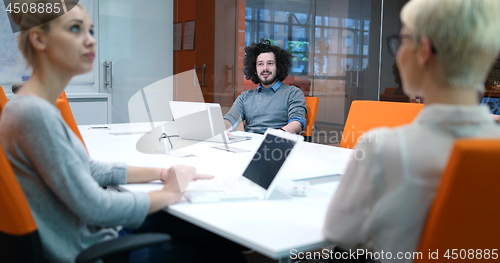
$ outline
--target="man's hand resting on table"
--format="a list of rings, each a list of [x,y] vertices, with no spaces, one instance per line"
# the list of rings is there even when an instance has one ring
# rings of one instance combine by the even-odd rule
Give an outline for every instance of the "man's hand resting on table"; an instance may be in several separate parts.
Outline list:
[[[150,202],[150,207],[148,213],[149,214],[153,213],[170,205],[178,202],[183,195],[188,186],[189,182],[199,179],[212,179],[214,176],[201,174],[196,173],[196,169],[194,167],[182,165],[175,165],[168,169],[164,169],[161,175],[161,179],[164,183],[163,189],[159,191],[149,192]]]

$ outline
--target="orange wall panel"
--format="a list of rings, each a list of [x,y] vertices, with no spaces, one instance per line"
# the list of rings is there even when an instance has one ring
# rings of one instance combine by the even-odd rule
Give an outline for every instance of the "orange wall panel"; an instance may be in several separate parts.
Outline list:
[[[196,0],[174,0],[174,23],[183,22],[182,35],[182,42],[184,39],[184,30],[185,22],[188,21],[196,20]],[[195,62],[196,55],[195,54],[195,50],[185,50],[183,49],[179,51],[173,51],[173,73],[176,74],[193,69]]]

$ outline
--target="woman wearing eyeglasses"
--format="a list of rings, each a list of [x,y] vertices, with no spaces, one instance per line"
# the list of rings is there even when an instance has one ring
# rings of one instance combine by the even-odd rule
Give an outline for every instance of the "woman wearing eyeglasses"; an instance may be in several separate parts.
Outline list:
[[[183,196],[178,181],[189,181],[199,178],[210,178],[196,173],[194,168],[185,166],[174,166],[168,169],[129,167],[122,163],[104,163],[89,159],[83,144],[65,123],[55,105],[57,99],[73,76],[91,71],[96,52],[96,42],[93,36],[93,24],[83,8],[73,0],[15,0],[11,6],[37,6],[28,12],[12,13],[13,19],[21,28],[18,38],[19,47],[28,64],[33,68],[33,73],[3,110],[0,125],[0,143],[4,149],[28,201],[39,232],[44,254],[49,262],[73,262],[80,251],[94,244],[120,236],[144,232],[165,232],[171,234],[173,238],[169,244],[136,251],[131,254],[131,262],[244,262],[240,248],[224,239],[167,214],[159,211],[176,202]],[[103,186],[163,179],[163,190],[147,193],[117,192],[103,189]],[[62,3],[74,8],[59,17],[53,7]],[[116,226],[124,226],[123,230],[117,231]],[[50,6],[52,12],[44,12]]]
[[[361,138],[355,149],[364,158],[351,161],[329,206],[324,228],[326,238],[344,249],[361,248],[379,252],[391,252],[394,260],[398,252],[411,252],[416,251],[428,210],[432,202],[444,168],[455,140],[459,138],[476,137],[491,137],[500,138],[500,126],[494,123],[486,107],[478,104],[478,94],[484,87],[484,81],[493,62],[500,50],[500,0],[411,0],[402,8],[401,17],[403,25],[399,35],[389,38],[390,51],[396,56],[396,62],[400,72],[404,91],[408,95],[424,97],[425,107],[411,124],[392,129],[384,128],[372,130],[364,137],[372,140]],[[397,262],[411,262],[412,260],[398,259]],[[380,261],[386,262],[387,258]]]

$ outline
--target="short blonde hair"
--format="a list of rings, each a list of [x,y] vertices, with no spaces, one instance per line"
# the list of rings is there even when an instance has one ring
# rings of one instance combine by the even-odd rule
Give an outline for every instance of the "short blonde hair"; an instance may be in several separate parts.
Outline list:
[[[28,66],[35,67],[35,52],[33,47],[29,39],[29,34],[32,29],[36,27],[40,29],[46,33],[50,31],[50,25],[53,20],[62,14],[53,12],[49,13],[48,12],[34,13],[26,13],[20,12],[18,13],[12,13],[12,18],[16,24],[20,26],[20,30],[19,34],[17,38],[19,48],[28,65]],[[24,4],[28,4],[28,6],[32,3],[41,3],[45,4],[49,3],[54,4],[55,2],[60,3],[60,0],[15,0],[11,3],[19,3],[21,7]],[[73,0],[65,0],[66,6],[81,6],[77,1]],[[62,6],[61,8],[61,12],[64,12]]]
[[[484,90],[484,82],[493,63],[500,51],[500,0],[410,0],[403,8],[400,15],[402,22],[411,32],[415,45],[423,37],[428,37],[436,51],[438,60],[448,82],[452,87],[463,88],[473,87],[479,90]]]

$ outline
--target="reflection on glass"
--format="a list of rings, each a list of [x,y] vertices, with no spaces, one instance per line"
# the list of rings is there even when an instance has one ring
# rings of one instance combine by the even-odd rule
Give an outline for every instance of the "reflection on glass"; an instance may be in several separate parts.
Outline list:
[[[254,19],[254,14],[253,16],[252,8],[250,8],[246,7],[245,10],[245,19]]]
[[[281,11],[274,11],[274,22],[288,23],[289,12]]]
[[[248,39],[252,39],[253,37],[251,35],[253,31],[254,33],[254,30],[252,30],[252,24],[248,22],[245,22],[245,38]]]
[[[315,18],[316,22],[315,20],[316,25],[322,25],[322,17],[320,16],[316,16]]]
[[[272,21],[273,19],[272,13],[271,10],[261,9],[260,8],[259,13],[260,21]]]
[[[251,1],[247,1],[246,14],[257,14],[258,20],[251,19],[256,16],[248,15],[245,17],[246,27],[247,31],[245,35],[245,44],[249,45],[254,42],[258,42],[262,38],[270,39],[273,43],[289,51],[294,57],[292,61],[292,73],[296,73],[300,75],[308,75],[309,71],[309,56],[310,32],[311,24],[310,15],[305,13],[289,12],[286,10],[273,10],[263,7],[262,8],[250,7],[256,5]],[[248,30],[252,30],[257,27],[259,28],[258,32],[252,31],[248,33]],[[272,5],[276,7],[280,5]]]
[[[370,20],[364,20],[364,25],[363,30],[368,31],[369,29],[370,24]]]

